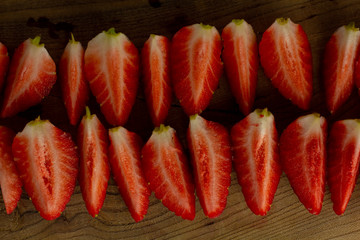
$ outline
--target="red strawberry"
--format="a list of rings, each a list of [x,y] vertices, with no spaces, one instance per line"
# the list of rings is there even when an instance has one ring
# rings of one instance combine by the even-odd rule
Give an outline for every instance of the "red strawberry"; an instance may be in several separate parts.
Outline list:
[[[84,51],[81,43],[75,40],[72,34],[72,39],[68,43],[61,58],[59,63],[60,81],[62,90],[63,98],[67,112],[69,120],[72,125],[76,125],[78,122],[85,109],[85,106],[89,96],[89,90],[87,84],[85,80],[83,67],[84,57]]]
[[[251,26],[244,20],[233,19],[223,30],[222,35],[224,49],[222,53],[224,64],[231,90],[243,114],[248,115],[250,112],[254,102],[257,78],[257,72],[259,63],[258,56],[258,50],[256,36]]]
[[[144,173],[146,178],[149,182],[150,189],[155,192],[155,196],[162,201],[162,202],[168,209],[184,219],[193,220],[195,216],[195,203],[194,186],[192,182],[191,175],[188,166],[187,159],[174,129],[168,126],[161,125],[153,131],[152,135],[142,150],[142,161]]]
[[[70,135],[57,128],[48,121],[37,119],[28,123],[22,132],[18,133],[14,139],[12,149],[17,169],[19,173],[25,189],[32,201],[35,207],[43,218],[47,220],[51,220],[59,217],[69,200],[75,187],[78,170],[78,156],[75,144],[71,139]]]
[[[349,97],[354,86],[354,75],[355,63],[360,36],[360,32],[358,28],[355,28],[354,23],[350,23],[349,25],[340,27],[331,37],[325,48],[323,67],[324,84],[326,92],[326,101],[328,109],[332,113],[336,111]]]
[[[8,68],[9,62],[9,58],[7,49],[5,45],[0,42],[0,92],[2,89],[4,84],[5,78]]]
[[[2,194],[4,201],[6,209],[7,214],[12,213],[21,197],[22,189],[22,184],[17,170],[13,159],[12,150],[11,145],[12,147],[12,142],[16,134],[11,130],[3,126],[0,126],[0,182]]]
[[[86,114],[82,119],[78,129],[78,144],[80,155],[79,183],[85,204],[88,211],[92,217],[96,217],[100,210],[105,199],[108,182],[110,175],[110,171],[107,153],[107,132],[95,114],[91,115],[88,107],[86,107]]]
[[[258,109],[239,122],[232,128],[231,133],[234,156],[234,166],[247,204],[252,211],[258,215],[265,215],[269,211],[282,173],[280,163],[278,152],[278,137],[273,114],[266,109]]]
[[[230,137],[226,129],[218,123],[206,120],[198,115],[192,115],[190,119],[189,127],[187,133],[187,139],[191,157],[194,173],[196,192],[205,215],[210,218],[214,218],[220,215],[225,208],[228,194],[228,189],[231,183],[231,176],[232,164],[231,160],[232,156],[231,149]]]
[[[141,53],[142,55],[142,67],[145,95],[149,111],[152,121],[155,126],[159,126],[165,120],[169,110],[172,98],[172,94],[170,84],[169,68],[170,54],[170,41],[165,37],[151,34],[149,38],[145,43]]]
[[[308,109],[310,104],[312,92],[312,58],[310,46],[307,36],[302,27],[298,24],[293,23],[290,19],[278,18],[264,33],[259,46],[260,61],[268,78],[270,78],[274,87],[278,88],[279,92],[286,98],[290,99],[294,104],[303,109]]]
[[[359,171],[360,151],[360,120],[343,120],[334,123],[330,132],[328,148],[328,182],[331,194],[331,198],[333,202],[333,208],[336,214],[340,215],[343,214],[349,201],[354,188]]]
[[[146,215],[149,203],[149,197],[151,192],[145,179],[145,177],[141,167],[141,153],[142,139],[136,134],[129,131],[122,127],[118,127],[109,130],[109,136],[111,143],[109,150],[109,158],[113,175],[119,190],[134,220],[137,222],[141,221],[144,217]]]
[[[103,31],[90,41],[85,52],[85,72],[87,80],[89,81],[91,90],[101,107],[101,110],[108,122],[113,125],[124,125],[129,117],[133,105],[134,105],[138,87],[139,69],[139,58],[137,49],[125,35],[121,33],[116,33],[114,28],[110,28],[107,32]]]
[[[43,98],[49,94],[52,87],[56,81],[56,65],[45,48],[44,44],[40,44],[40,37],[38,36],[33,39],[28,39],[25,41],[16,49],[11,62],[5,90],[4,100],[1,113],[1,118],[10,117],[15,115],[19,112],[23,111],[34,105],[40,103]]]
[[[194,24],[194,25],[183,27],[173,37],[171,48],[171,71],[173,84],[176,97],[178,98],[186,114],[191,115],[202,112],[208,105],[218,85],[219,79],[222,73],[222,63],[220,58],[222,46],[220,36],[216,28],[212,26],[200,24]]]
[[[326,139],[326,130],[327,126],[326,119],[315,113],[300,117],[290,124],[283,132],[280,139],[280,159],[282,167],[289,180],[292,187],[299,199],[310,213],[317,215],[321,211],[325,187],[325,167],[326,151],[325,147]]]

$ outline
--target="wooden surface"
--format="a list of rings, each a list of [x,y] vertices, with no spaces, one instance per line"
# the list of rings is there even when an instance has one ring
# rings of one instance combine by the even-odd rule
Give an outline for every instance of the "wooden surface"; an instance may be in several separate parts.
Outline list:
[[[150,33],[162,34],[170,38],[177,30],[186,25],[202,22],[216,26],[219,31],[234,18],[243,18],[253,26],[259,41],[263,33],[277,17],[290,17],[293,21],[302,25],[308,36],[312,48],[314,68],[314,90],[310,111],[302,111],[283,98],[272,86],[260,67],[254,108],[268,108],[274,114],[279,134],[292,121],[301,115],[316,111],[326,117],[330,124],[335,120],[350,118],[360,118],[360,98],[355,90],[344,106],[333,117],[326,111],[320,69],[325,44],[336,28],[353,21],[360,27],[360,1],[275,1],[233,1],[229,0],[215,1],[170,1],[142,0],[109,1],[105,3],[100,0],[66,0],[62,1],[42,0],[0,0],[0,39],[8,48],[11,56],[15,48],[26,39],[40,34],[51,56],[58,61],[68,40],[70,30],[74,33],[76,39],[86,46],[88,41],[103,30],[113,27],[127,35],[140,50]],[[185,221],[166,209],[152,194],[148,213],[143,221],[134,223],[112,179],[110,180],[104,205],[98,217],[93,219],[87,212],[78,185],[62,216],[52,221],[42,220],[24,191],[16,209],[10,216],[6,215],[3,200],[0,201],[0,239],[136,239],[174,239],[212,239],[326,239],[330,238],[347,239],[359,238],[360,230],[360,187],[357,185],[344,216],[337,216],[333,211],[329,192],[327,188],[321,215],[317,216],[310,215],[294,194],[285,176],[282,177],[271,209],[266,217],[255,216],[247,207],[233,171],[231,176],[232,180],[226,208],[222,215],[215,219],[209,219],[205,217],[198,201],[196,203],[196,217],[194,221]],[[27,122],[40,115],[44,119],[48,119],[58,127],[75,135],[76,128],[69,125],[61,98],[58,82],[50,94],[42,103],[11,119],[1,119],[0,124],[8,126],[17,131],[21,131]],[[223,75],[209,107],[201,114],[207,119],[219,122],[229,128],[244,117],[239,111],[225,78]],[[140,87],[135,105],[126,127],[138,133],[146,142],[153,128],[145,104],[142,87]],[[175,128],[184,146],[186,146],[185,137],[188,120],[175,98],[166,123]],[[97,113],[104,124],[108,127],[93,97],[89,104],[93,112]]]

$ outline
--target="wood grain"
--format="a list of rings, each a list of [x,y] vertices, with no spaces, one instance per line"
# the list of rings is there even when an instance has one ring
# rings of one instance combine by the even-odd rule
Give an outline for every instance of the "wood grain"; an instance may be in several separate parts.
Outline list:
[[[126,34],[140,50],[150,33],[161,34],[171,38],[173,34],[183,26],[201,22],[216,26],[219,31],[234,18],[243,18],[254,27],[259,42],[263,33],[277,17],[290,17],[293,21],[301,24],[308,35],[313,53],[314,73],[314,90],[310,111],[302,111],[283,98],[264,75],[260,67],[254,108],[268,107],[275,117],[279,134],[292,121],[301,115],[316,111],[326,117],[331,125],[335,120],[350,118],[360,118],[360,99],[355,89],[348,102],[332,117],[326,109],[320,70],[325,43],[337,28],[352,21],[360,26],[360,2],[347,0],[341,1],[310,0],[306,1],[265,0],[251,1],[239,0],[208,1],[202,0],[195,1],[185,0],[179,1],[133,0],[113,1],[87,0],[42,1],[28,0],[1,0],[0,5],[0,39],[8,48],[11,56],[15,48],[27,38],[40,35],[52,57],[57,63],[69,38],[69,30],[84,45],[98,33],[111,27]],[[247,207],[233,171],[231,176],[232,180],[227,206],[222,215],[215,219],[208,219],[204,215],[198,201],[196,203],[196,217],[194,221],[185,221],[171,213],[152,194],[148,213],[144,220],[135,224],[118,192],[114,180],[110,180],[104,205],[98,217],[93,219],[87,212],[78,185],[62,216],[52,221],[43,220],[37,212],[24,192],[16,210],[10,216],[6,215],[2,198],[0,202],[0,239],[174,239],[327,239],[333,238],[344,239],[356,239],[360,233],[360,189],[358,183],[344,216],[337,216],[333,211],[329,192],[327,188],[321,215],[317,216],[310,215],[296,197],[283,174],[270,212],[265,217],[255,216]],[[16,131],[21,131],[27,122],[40,115],[62,129],[71,133],[75,137],[76,128],[69,125],[61,98],[59,83],[57,83],[49,96],[44,99],[42,103],[10,119],[1,119],[0,124],[10,127]],[[229,128],[245,116],[240,113],[223,75],[209,107],[201,114],[207,119],[219,122]],[[138,133],[146,142],[153,128],[146,108],[142,87],[140,87],[136,102],[126,127]],[[188,119],[174,98],[166,123],[175,128],[184,146]],[[89,104],[93,113],[97,113],[106,127],[110,127],[105,121],[93,96]]]

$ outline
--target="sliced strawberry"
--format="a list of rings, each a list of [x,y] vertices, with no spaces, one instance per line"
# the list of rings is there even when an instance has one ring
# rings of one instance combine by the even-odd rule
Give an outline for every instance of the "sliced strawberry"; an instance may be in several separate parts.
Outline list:
[[[223,43],[224,47],[222,55],[227,76],[230,86],[232,92],[235,97],[240,109],[244,115],[248,115],[250,112],[254,102],[257,78],[257,72],[259,64],[258,55],[258,50],[256,36],[251,26],[244,20],[233,19],[223,30],[222,35]]]
[[[72,140],[70,135],[57,128],[48,121],[37,119],[28,123],[22,132],[18,133],[14,139],[12,149],[16,166],[25,189],[32,201],[35,207],[43,218],[47,220],[51,220],[59,217],[70,199],[75,187],[78,170],[78,156],[75,144]]]
[[[17,170],[15,164],[12,153],[12,142],[16,134],[10,129],[0,125],[0,182],[2,194],[4,201],[6,209],[7,214],[12,213],[21,197],[22,189],[22,184]]]
[[[155,126],[158,126],[164,122],[169,110],[172,98],[169,67],[170,55],[170,41],[165,37],[151,34],[149,38],[145,43],[141,53],[142,55],[142,69],[146,101],[152,121]]]
[[[335,112],[349,97],[354,87],[354,75],[355,63],[360,36],[359,28],[355,28],[354,23],[350,23],[349,25],[340,27],[336,31],[331,37],[329,41],[326,45],[323,64],[323,73],[327,107],[331,113]]]
[[[210,218],[214,218],[220,215],[225,208],[228,194],[228,189],[231,183],[231,176],[232,164],[231,160],[232,156],[231,149],[230,137],[226,129],[218,123],[206,120],[198,115],[192,115],[190,119],[189,127],[187,133],[187,139],[191,157],[194,173],[196,192],[205,215]]]
[[[86,107],[86,114],[82,119],[78,129],[78,136],[77,138],[80,155],[79,183],[85,204],[88,211],[92,217],[96,217],[100,210],[104,202],[110,174],[110,170],[107,153],[108,143],[107,136],[107,132],[95,114],[91,115],[88,107]]]
[[[336,214],[340,215],[343,214],[350,199],[351,195],[354,190],[355,185],[359,171],[360,151],[360,120],[343,120],[334,123],[329,135],[328,152],[328,182],[331,194],[331,198],[333,202],[333,208]]]
[[[212,26],[200,24],[194,24],[180,29],[174,36],[172,40],[171,51],[171,70],[172,78],[175,94],[184,110],[186,114],[191,115],[200,113],[207,107],[218,85],[219,79],[222,73],[222,63],[220,58],[222,46],[220,36],[216,28]]]
[[[5,90],[4,100],[1,112],[1,118],[10,117],[15,115],[19,112],[23,111],[32,106],[40,103],[43,98],[49,94],[52,87],[56,81],[56,65],[45,48],[44,44],[40,44],[40,37],[38,36],[33,39],[28,39],[21,44],[16,50],[11,61],[9,72],[7,79],[7,84]]]
[[[312,58],[310,46],[308,39],[301,25],[293,23],[290,19],[278,18],[264,33],[261,41],[259,47],[260,60],[267,77],[271,79],[272,83],[284,97],[289,99],[301,109],[308,109],[310,104],[312,93]]]
[[[317,215],[321,211],[325,187],[325,168],[326,150],[325,146],[326,140],[326,130],[327,126],[326,119],[315,113],[300,117],[290,124],[283,132],[280,138],[280,159],[282,168],[287,176],[294,191],[307,210],[311,213]]]
[[[149,197],[151,193],[145,178],[141,165],[141,153],[142,139],[136,134],[129,131],[122,127],[118,127],[109,130],[109,136],[111,144],[109,148],[109,158],[113,175],[119,190],[134,220],[137,222],[141,221],[144,217],[146,215],[149,203]]]
[[[7,71],[8,70],[9,60],[8,52],[6,46],[0,42],[0,91],[2,90],[4,83]]]
[[[108,122],[113,125],[124,125],[129,117],[133,105],[134,105],[138,87],[139,71],[139,58],[137,49],[125,35],[121,33],[116,33],[113,27],[106,32],[104,31],[89,41],[84,57],[85,61],[85,70],[86,78],[89,82],[91,90],[101,107],[101,110]]]
[[[234,166],[248,207],[257,215],[265,215],[270,209],[280,178],[282,172],[281,170],[278,149],[278,136],[275,124],[274,116],[266,109],[257,109],[234,126],[231,131],[231,136],[233,145],[234,159]]]
[[[69,120],[72,125],[76,125],[84,111],[86,103],[89,97],[89,89],[86,81],[84,75],[84,51],[82,46],[80,42],[75,41],[73,34],[71,39],[68,43],[60,60],[59,64],[60,80],[62,91],[63,98],[67,112]]]
[[[160,127],[156,128],[142,150],[142,161],[144,173],[146,178],[149,182],[150,189],[155,192],[155,196],[162,201],[162,202],[168,209],[184,219],[193,220],[195,217],[195,202],[194,187],[188,165],[187,159],[174,129],[169,126],[165,126],[161,124]]]

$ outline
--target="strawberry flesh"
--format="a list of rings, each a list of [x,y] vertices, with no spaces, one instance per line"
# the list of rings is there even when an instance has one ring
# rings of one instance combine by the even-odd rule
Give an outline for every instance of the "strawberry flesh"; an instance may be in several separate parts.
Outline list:
[[[4,85],[5,79],[9,64],[9,59],[8,52],[6,46],[2,43],[0,41],[0,91],[2,91]]]

